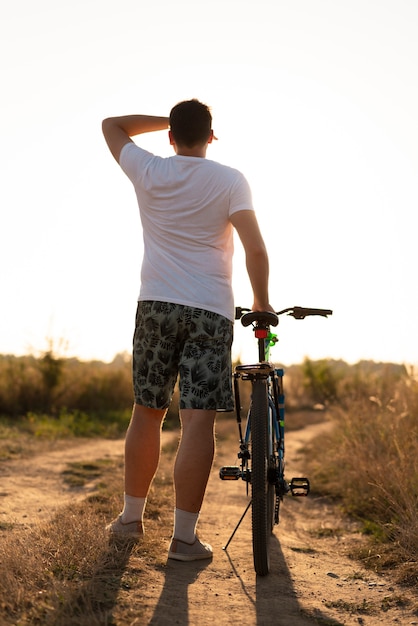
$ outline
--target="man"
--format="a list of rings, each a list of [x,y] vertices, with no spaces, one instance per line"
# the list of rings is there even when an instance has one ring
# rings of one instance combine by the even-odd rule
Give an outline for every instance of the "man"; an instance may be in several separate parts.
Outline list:
[[[136,115],[104,119],[102,126],[104,136],[112,154],[133,184],[137,196],[143,232],[144,250],[133,349],[133,378],[135,402],[125,444],[125,490],[123,511],[107,528],[114,535],[138,537],[144,533],[143,518],[149,489],[159,463],[161,427],[179,374],[181,437],[174,468],[175,502],[174,529],[168,557],[183,561],[212,558],[212,547],[196,538],[196,527],[214,457],[214,426],[216,410],[232,410],[231,361],[234,309],[231,281],[233,246],[233,227],[237,230],[245,251],[247,269],[254,295],[253,310],[272,310],[268,296],[268,257],[255,215],[248,183],[240,172],[205,158],[208,146],[213,141],[212,118],[209,108],[195,99],[178,103],[167,117]],[[166,129],[175,153],[171,158],[161,158],[142,149],[130,138],[142,134]]]

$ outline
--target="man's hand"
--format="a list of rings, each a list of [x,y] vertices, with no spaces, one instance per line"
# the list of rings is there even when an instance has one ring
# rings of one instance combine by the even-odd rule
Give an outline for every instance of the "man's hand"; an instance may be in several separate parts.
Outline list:
[[[274,308],[269,304],[264,305],[264,306],[259,304],[258,302],[254,302],[251,310],[254,311],[267,311],[275,313],[276,312]]]
[[[141,115],[129,115],[127,116],[107,118],[102,123],[102,130],[107,144],[114,158],[119,162],[120,153],[124,145],[132,141],[131,137],[144,133],[165,130],[169,128],[169,117],[164,117]]]

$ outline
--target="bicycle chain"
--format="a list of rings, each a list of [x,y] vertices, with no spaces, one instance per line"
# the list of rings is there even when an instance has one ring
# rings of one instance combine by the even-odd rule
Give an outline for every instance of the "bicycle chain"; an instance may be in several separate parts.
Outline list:
[[[275,524],[278,524],[279,522],[279,513],[280,501],[281,499],[278,493],[276,491],[275,505],[274,516],[274,520]]]

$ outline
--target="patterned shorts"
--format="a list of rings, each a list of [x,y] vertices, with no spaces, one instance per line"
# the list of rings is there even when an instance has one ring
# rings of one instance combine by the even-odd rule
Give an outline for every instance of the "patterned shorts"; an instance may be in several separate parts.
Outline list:
[[[221,315],[201,309],[177,304],[154,301],[139,301],[137,309],[135,330],[133,344],[133,379],[135,403],[152,408],[164,409],[169,406],[177,379],[179,377],[180,409],[212,409],[228,411],[233,410],[233,401],[231,377],[231,348],[233,336],[233,323]]]

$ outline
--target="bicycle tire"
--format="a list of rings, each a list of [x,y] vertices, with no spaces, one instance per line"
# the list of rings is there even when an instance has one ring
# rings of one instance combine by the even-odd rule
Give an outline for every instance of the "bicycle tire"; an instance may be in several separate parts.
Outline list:
[[[275,485],[277,478],[277,462],[274,451],[275,449],[275,433],[273,427],[273,417],[270,409],[269,408],[268,419],[268,455],[267,459],[268,464],[267,505],[267,528],[271,536],[275,523],[276,491]]]
[[[254,568],[257,574],[261,576],[268,575],[270,568],[269,542],[272,531],[274,512],[274,485],[269,484],[268,477],[269,458],[268,443],[269,430],[268,426],[269,412],[268,406],[267,383],[266,379],[253,380],[251,411],[250,415],[251,425],[251,479],[252,501],[252,532]]]

